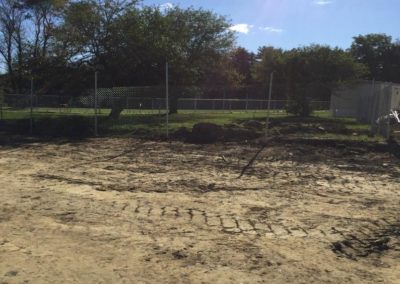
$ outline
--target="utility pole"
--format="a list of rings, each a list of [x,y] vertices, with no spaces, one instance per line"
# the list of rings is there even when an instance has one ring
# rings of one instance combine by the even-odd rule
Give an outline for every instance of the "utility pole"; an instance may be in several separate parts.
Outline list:
[[[273,83],[274,73],[277,71],[272,71],[270,74],[269,91],[269,93],[267,105],[267,113],[266,120],[265,133],[265,137],[268,137],[269,135],[269,127],[270,111],[270,107],[272,92]]]

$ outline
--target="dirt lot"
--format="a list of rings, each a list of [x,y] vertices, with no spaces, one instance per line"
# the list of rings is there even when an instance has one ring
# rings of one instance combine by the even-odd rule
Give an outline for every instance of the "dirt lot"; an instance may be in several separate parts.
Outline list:
[[[260,153],[253,166],[238,180],[241,170],[260,147],[234,143],[211,145],[193,145],[176,142],[156,142],[113,138],[115,139],[95,139],[77,142],[39,142],[0,146],[0,283],[289,283],[400,283],[400,173],[399,160],[388,153],[376,152],[364,147],[337,145],[333,148],[292,143],[272,142]]]

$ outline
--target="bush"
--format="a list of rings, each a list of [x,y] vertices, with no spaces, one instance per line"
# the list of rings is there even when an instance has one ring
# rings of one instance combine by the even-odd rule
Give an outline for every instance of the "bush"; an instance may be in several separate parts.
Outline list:
[[[286,111],[291,114],[302,117],[307,117],[311,115],[312,111],[310,103],[310,100],[306,97],[306,93],[303,91],[299,91],[289,97],[288,100],[286,107]]]
[[[223,136],[223,130],[221,126],[211,123],[198,123],[193,126],[189,142],[197,144],[203,144],[214,143],[220,138]]]

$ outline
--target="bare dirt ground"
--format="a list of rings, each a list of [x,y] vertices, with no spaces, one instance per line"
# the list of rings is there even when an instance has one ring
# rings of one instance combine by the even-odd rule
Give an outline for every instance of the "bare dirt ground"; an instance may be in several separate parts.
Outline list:
[[[252,167],[238,180],[239,173],[260,146],[232,143],[209,145],[193,145],[176,143],[115,139],[95,139],[78,142],[46,142],[0,146],[0,283],[317,283],[400,283],[400,173],[399,160],[388,153],[375,152],[362,147],[331,147],[278,143],[271,143],[262,151]]]

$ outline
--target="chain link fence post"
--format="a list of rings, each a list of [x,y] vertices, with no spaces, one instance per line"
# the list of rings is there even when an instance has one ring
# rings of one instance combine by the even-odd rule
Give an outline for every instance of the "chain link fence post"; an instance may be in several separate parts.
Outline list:
[[[33,132],[33,98],[34,100],[33,95],[34,81],[33,77],[31,77],[30,92],[30,134],[34,133]]]
[[[94,98],[94,132],[95,136],[98,136],[98,119],[97,115],[98,113],[97,108],[98,108],[97,104],[98,92],[97,88],[98,80],[98,71],[95,71],[95,78]]]
[[[169,137],[169,76],[168,72],[169,72],[168,62],[166,62],[166,67],[165,65],[166,71],[166,106],[166,134],[167,140]]]

